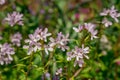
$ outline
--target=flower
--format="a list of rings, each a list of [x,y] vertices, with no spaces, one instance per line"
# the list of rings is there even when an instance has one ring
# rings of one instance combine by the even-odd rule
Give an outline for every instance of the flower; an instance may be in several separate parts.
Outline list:
[[[0,0],[0,5],[1,5],[5,4],[5,0]]]
[[[87,53],[89,53],[89,47],[84,47],[83,43],[82,45],[81,52],[83,56],[87,59],[89,59],[89,56],[88,58]]]
[[[94,24],[90,23],[85,23],[84,25],[86,30],[89,30],[87,31],[91,33],[91,40],[93,40],[93,38],[99,38],[96,36],[98,32],[99,31],[95,30],[96,26]]]
[[[63,51],[64,51],[69,48],[67,47],[69,46],[66,46],[69,40],[69,38],[68,40],[69,34],[66,35],[66,36],[62,34],[62,32],[58,33],[57,38],[55,38],[55,39],[51,37],[50,40],[49,46],[50,45],[52,47],[56,46],[62,50]]]
[[[11,46],[10,44],[6,43],[5,42],[2,46],[0,43],[0,64],[2,65],[6,64],[10,64],[11,62],[12,60],[13,62],[13,57],[12,59],[11,55],[15,54],[14,50]]]
[[[47,42],[47,38],[51,35],[51,33],[47,33],[48,31],[48,29],[47,28],[43,29],[37,28],[34,33],[29,35],[29,39],[26,39],[25,42],[26,43],[29,45],[24,45],[23,47],[24,49],[28,49],[28,55],[29,55],[33,52],[37,52],[35,51],[44,49],[47,55],[48,53],[48,51],[53,51],[53,49],[49,44],[47,45],[40,43],[43,42]]]
[[[82,67],[84,63],[84,60],[82,59],[81,58],[78,62],[77,59],[74,63],[74,68],[78,63],[79,67]]]
[[[93,38],[99,38],[96,36],[98,32],[99,31],[95,30],[96,26],[94,24],[90,23],[84,23],[84,25],[80,26],[80,24],[78,28],[73,27],[73,30],[77,32],[81,32],[81,31],[86,29],[90,34],[91,32],[91,40],[93,40]]]
[[[84,28],[84,26],[82,26],[79,24],[78,28],[74,27],[73,26],[73,30],[76,32],[79,32],[83,30]]]
[[[69,61],[73,59],[74,57],[75,59],[74,65],[75,67],[78,63],[79,67],[83,67],[82,66],[84,62],[83,58],[86,57],[84,58],[88,59],[90,58],[86,55],[89,53],[89,47],[84,47],[83,43],[82,46],[82,48],[78,48],[78,46],[74,47],[76,48],[72,50],[73,51],[67,52],[67,60]]]
[[[105,27],[110,27],[108,26],[112,25],[112,22],[108,21],[107,18],[104,18],[102,22],[103,25],[104,23]]]
[[[13,44],[14,45],[18,46],[18,47],[22,44],[20,44],[22,37],[22,35],[18,32],[16,33],[15,34],[11,36],[11,41]]]
[[[103,12],[100,13],[101,16],[107,16],[108,15],[112,18],[118,23],[119,22],[118,17],[120,17],[120,12],[119,14],[117,9],[115,9],[115,6],[113,6],[109,9],[104,9]]]
[[[44,49],[47,55],[48,55],[49,52],[47,51],[53,51],[53,47],[52,47],[48,45],[44,45]]]
[[[46,28],[43,30],[39,28],[38,27],[35,31],[34,35],[36,36],[36,39],[41,40],[45,40],[43,41],[47,42],[47,37],[51,36],[51,33],[47,33],[48,31],[48,29]]]
[[[73,52],[67,52],[67,61],[70,61],[74,56],[73,57]]]
[[[37,42],[34,35],[32,34],[30,34],[29,37],[29,39],[26,39],[25,42],[26,43],[29,45],[24,45],[23,47],[24,49],[28,49],[28,54],[29,56],[32,52],[36,52],[37,50],[41,50],[41,43]]]
[[[118,17],[120,17],[120,12],[119,14],[115,8],[115,6],[112,6],[110,10],[109,15],[118,23],[119,22]]]
[[[100,13],[100,16],[107,16],[109,13],[109,9],[104,9],[103,12]]]
[[[20,14],[19,12],[14,11],[13,13],[8,13],[6,18],[4,20],[5,22],[6,20],[11,27],[15,25],[15,24],[22,25],[23,25],[23,17],[22,19],[23,15],[24,14]]]

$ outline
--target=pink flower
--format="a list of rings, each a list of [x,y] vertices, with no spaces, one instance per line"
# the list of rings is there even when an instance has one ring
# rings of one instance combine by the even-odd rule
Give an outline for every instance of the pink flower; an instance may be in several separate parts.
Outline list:
[[[46,54],[48,54],[48,51],[53,51],[53,48],[48,44],[47,46],[46,44],[42,45],[41,40],[43,42],[47,42],[47,38],[52,34],[50,33],[48,33],[48,29],[47,28],[43,29],[37,28],[34,33],[29,35],[29,39],[27,39],[26,38],[25,43],[27,43],[27,45],[24,45],[23,48],[28,49],[28,55],[29,55],[33,52],[37,52],[35,51],[44,49]]]
[[[68,40],[69,34],[66,35],[66,36],[62,34],[62,32],[60,32],[59,34],[58,32],[57,38],[53,39],[55,38],[50,38],[50,43],[48,44],[52,47],[56,46],[62,50],[62,51],[66,51],[64,50],[68,49],[68,46],[66,46],[69,40],[69,38]]]
[[[84,60],[82,59],[78,60],[80,61],[75,61],[74,64],[74,68],[78,63],[79,67],[82,67],[84,63]]]
[[[11,62],[12,61],[13,61],[12,55],[15,54],[14,49],[12,48],[10,44],[6,43],[2,44],[4,45],[0,44],[0,64],[2,65],[6,64],[10,64]]]
[[[5,4],[5,0],[0,0],[0,5],[1,5]]]
[[[15,24],[22,25],[23,25],[23,17],[22,19],[23,15],[24,14],[20,14],[19,12],[14,11],[13,13],[8,13],[7,17],[3,20],[7,22],[8,22],[8,23],[11,27],[15,25]]]
[[[115,6],[113,6],[109,9],[104,9],[103,12],[100,13],[101,16],[107,16],[108,15],[112,18],[118,23],[119,22],[118,17],[120,17],[120,12],[119,14],[117,9],[115,9]]]
[[[79,24],[78,28],[74,27],[73,26],[73,30],[77,32],[80,32],[85,28]]]
[[[91,32],[91,40],[93,40],[93,38],[99,38],[96,36],[98,32],[99,31],[95,30],[96,26],[94,24],[90,23],[84,23],[84,25],[80,26],[77,28],[73,27],[73,30],[77,32],[81,32],[81,31],[86,29],[90,34]]]
[[[43,29],[37,28],[34,33],[34,34],[36,37],[36,39],[41,40],[45,40],[43,41],[47,42],[47,37],[51,36],[51,33],[48,33],[48,29],[47,28]]]
[[[22,37],[22,36],[18,31],[17,33],[11,36],[11,41],[13,44],[14,45],[18,46],[18,47],[22,44],[20,44]]]
[[[103,12],[100,13],[101,16],[107,16],[109,13],[109,9],[104,9]]]
[[[81,67],[82,67],[82,66],[84,62],[83,58],[86,57],[84,58],[88,59],[90,58],[86,55],[89,53],[89,47],[84,47],[84,45],[82,45],[82,48],[78,48],[76,45],[75,49],[71,50],[73,51],[67,52],[67,60],[69,61],[73,59],[74,57],[75,60],[74,65],[75,67],[78,63],[79,67]]]
[[[119,22],[118,17],[120,17],[120,12],[119,14],[113,5],[110,10],[109,15],[117,22]]]
[[[102,22],[103,25],[104,23],[105,27],[110,27],[108,26],[112,25],[112,22],[108,21],[107,18],[104,18]]]

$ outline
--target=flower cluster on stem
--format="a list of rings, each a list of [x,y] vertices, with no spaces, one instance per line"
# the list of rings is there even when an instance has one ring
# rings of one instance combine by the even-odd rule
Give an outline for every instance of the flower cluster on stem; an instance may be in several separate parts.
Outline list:
[[[84,47],[84,45],[82,45],[82,48],[78,48],[78,46],[74,47],[76,48],[72,50],[73,51],[67,52],[67,60],[70,61],[74,58],[75,60],[74,65],[75,67],[78,63],[79,67],[82,67],[84,62],[84,58],[88,59],[90,58],[86,55],[89,53],[89,47]]]
[[[10,64],[11,62],[12,60],[13,62],[13,59],[11,55],[15,54],[14,50],[11,46],[10,44],[6,43],[2,44],[4,45],[0,44],[0,64],[2,65],[6,64]]]

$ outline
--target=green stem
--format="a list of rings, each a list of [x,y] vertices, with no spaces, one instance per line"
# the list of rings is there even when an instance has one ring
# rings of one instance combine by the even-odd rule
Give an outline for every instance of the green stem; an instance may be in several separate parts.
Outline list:
[[[33,52],[30,56],[30,64],[28,65],[28,69],[26,73],[26,79],[24,80],[29,80],[27,78],[28,74],[30,71],[30,69],[32,65],[32,60],[34,56],[33,57],[34,53]]]

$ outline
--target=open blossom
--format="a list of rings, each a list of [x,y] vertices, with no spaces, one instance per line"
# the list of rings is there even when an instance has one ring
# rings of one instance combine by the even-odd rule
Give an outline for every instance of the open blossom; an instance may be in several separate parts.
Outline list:
[[[110,27],[108,26],[112,25],[112,22],[107,20],[107,18],[104,18],[102,22],[103,25],[104,23],[105,27]]]
[[[49,45],[44,45],[44,49],[47,55],[48,55],[49,51],[53,51],[53,47],[52,47]]]
[[[83,30],[84,28],[84,26],[82,26],[79,24],[78,28],[74,27],[73,28],[74,31],[79,32]]]
[[[80,26],[77,28],[73,27],[73,30],[77,32],[80,32],[85,29],[90,33],[91,33],[91,40],[93,40],[93,38],[99,38],[96,36],[98,32],[99,31],[95,30],[96,26],[94,24],[90,23],[84,23],[84,25]]]
[[[109,14],[110,10],[108,9],[103,9],[103,12],[100,13],[101,16],[107,16]]]
[[[12,63],[10,62],[14,60],[13,59],[11,55],[15,54],[14,50],[11,46],[10,44],[6,43],[2,44],[4,45],[0,44],[0,64],[2,65]]]
[[[17,24],[19,25],[23,25],[23,17],[22,19],[23,15],[24,14],[20,14],[19,12],[14,11],[13,13],[8,13],[6,18],[3,20],[6,21],[11,27]]]
[[[61,31],[60,34],[59,32],[56,39],[52,38],[50,38],[50,43],[48,44],[52,47],[56,46],[62,50],[62,51],[66,51],[64,50],[68,49],[68,46],[66,46],[69,40],[69,38],[68,40],[69,35],[68,33],[65,37],[62,33]]]
[[[113,6],[109,9],[104,9],[103,12],[100,13],[101,16],[107,16],[108,15],[112,18],[117,22],[119,22],[118,17],[120,17],[120,12],[119,14],[117,9],[115,9],[115,6]]]
[[[0,5],[1,5],[5,4],[5,0],[0,0]]]
[[[18,31],[17,33],[11,36],[11,41],[13,44],[14,45],[18,46],[18,48],[21,44],[20,41],[21,43],[22,36]]]
[[[43,30],[39,28],[38,27],[35,31],[34,35],[36,36],[36,39],[41,40],[45,40],[43,41],[47,42],[47,37],[51,36],[51,33],[48,33],[48,29],[46,28]]]
[[[84,58],[88,59],[90,58],[86,55],[89,53],[89,47],[84,47],[84,45],[82,45],[82,48],[78,48],[76,45],[75,49],[71,50],[73,51],[67,52],[67,60],[69,61],[73,59],[74,57],[75,59],[74,67],[75,66],[76,66],[77,63],[79,65],[79,67],[83,67],[82,66],[84,62],[83,58],[86,57]]]
[[[47,40],[47,36],[48,38],[51,34],[52,33],[48,33],[47,34],[48,30],[47,28],[43,29],[41,29],[37,28],[34,33],[29,35],[29,39],[27,39],[26,38],[25,43],[27,43],[27,45],[24,45],[23,48],[28,49],[28,55],[29,55],[33,52],[37,52],[35,51],[44,49],[47,55],[48,53],[48,51],[53,51],[53,48],[51,46],[47,45],[43,44],[45,45],[42,45],[41,40],[44,42],[48,41]]]
[[[74,68],[78,63],[79,67],[82,67],[84,63],[84,60],[82,59],[78,60],[80,61],[75,60],[74,64]]]
[[[35,36],[32,34],[30,34],[29,37],[29,39],[26,39],[25,42],[26,43],[28,44],[23,46],[24,49],[28,49],[28,54],[29,56],[32,52],[36,52],[37,50],[41,50],[41,43],[36,41]]]
[[[99,38],[96,36],[98,32],[99,31],[95,30],[96,26],[94,24],[90,23],[86,23],[84,24],[85,28],[85,29],[89,30],[87,31],[91,33],[91,40],[93,40],[93,38]]]

